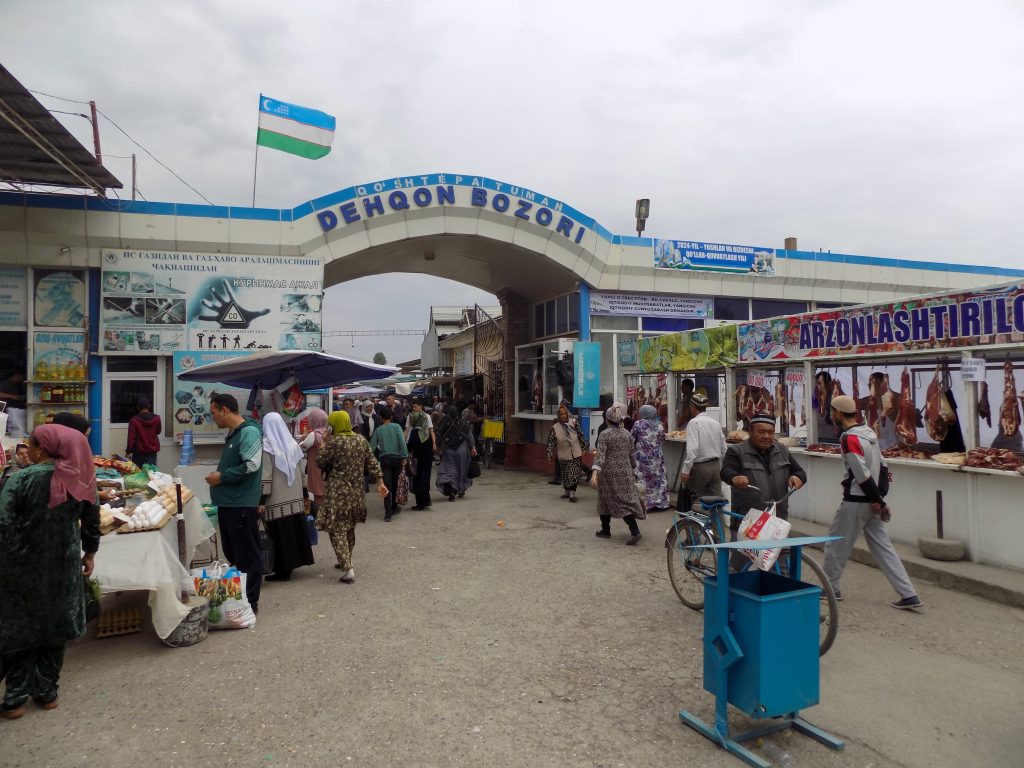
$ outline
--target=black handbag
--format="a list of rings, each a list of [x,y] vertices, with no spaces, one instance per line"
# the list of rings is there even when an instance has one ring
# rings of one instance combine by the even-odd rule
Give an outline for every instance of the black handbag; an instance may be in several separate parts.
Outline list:
[[[259,531],[259,541],[262,569],[264,574],[274,573],[275,562],[273,541],[265,529],[263,522],[260,520]]]
[[[470,479],[474,479],[480,477],[481,473],[481,468],[479,456],[473,456],[468,469],[467,476]]]

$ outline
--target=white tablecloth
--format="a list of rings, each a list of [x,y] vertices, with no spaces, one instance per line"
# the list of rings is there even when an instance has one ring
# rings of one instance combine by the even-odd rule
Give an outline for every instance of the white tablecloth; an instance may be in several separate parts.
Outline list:
[[[180,603],[179,595],[182,590],[194,592],[193,582],[187,570],[179,563],[177,521],[171,520],[159,531],[125,534],[113,533],[102,537],[95,562],[94,578],[99,579],[103,592],[130,590],[148,590],[154,628],[161,638],[166,638],[187,614],[190,608]],[[191,561],[197,545],[215,533],[197,498],[193,497],[184,507],[186,534],[186,556]]]

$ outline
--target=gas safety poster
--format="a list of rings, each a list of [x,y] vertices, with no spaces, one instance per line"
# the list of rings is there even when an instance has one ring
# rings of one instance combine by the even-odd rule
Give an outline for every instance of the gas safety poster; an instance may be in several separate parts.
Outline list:
[[[101,285],[101,349],[104,354],[171,354],[182,351],[215,351],[320,350],[323,265],[319,258],[124,250],[103,251]]]

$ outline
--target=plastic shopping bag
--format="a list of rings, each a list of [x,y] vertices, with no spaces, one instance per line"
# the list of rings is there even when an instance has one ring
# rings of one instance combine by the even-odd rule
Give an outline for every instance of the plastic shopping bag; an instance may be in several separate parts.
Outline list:
[[[250,628],[255,626],[256,618],[246,597],[246,575],[234,567],[223,564],[214,564],[207,569],[192,570],[197,594],[208,599],[210,608],[209,615],[209,628],[214,629],[233,629]]]
[[[775,515],[773,506],[767,510],[750,510],[740,524],[738,536],[740,540],[750,540],[761,541],[787,538],[790,531],[791,524]],[[777,547],[763,550],[739,550],[753,561],[760,570],[766,571],[770,570],[780,555],[782,548]]]
[[[409,476],[406,470],[406,462],[403,460],[397,483],[395,503],[399,505],[404,505],[408,503],[410,488]]]

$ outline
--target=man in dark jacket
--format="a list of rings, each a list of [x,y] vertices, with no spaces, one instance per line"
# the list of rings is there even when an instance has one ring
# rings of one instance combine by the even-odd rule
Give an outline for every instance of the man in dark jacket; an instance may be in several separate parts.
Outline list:
[[[130,419],[129,424],[126,448],[134,463],[141,468],[145,464],[156,466],[157,456],[160,449],[160,437],[162,430],[161,418],[152,412],[149,398],[141,397],[137,400],[138,413]]]
[[[769,502],[782,499],[790,489],[798,489],[806,483],[807,477],[806,473],[786,447],[775,442],[775,418],[766,414],[757,414],[750,421],[749,438],[741,443],[732,445],[727,450],[723,459],[721,480],[733,487],[731,510],[744,515],[751,509],[764,509]],[[788,519],[788,499],[777,504],[776,513],[781,519]],[[730,518],[731,541],[736,539],[740,519]],[[755,486],[761,490],[753,490],[749,486]]]

